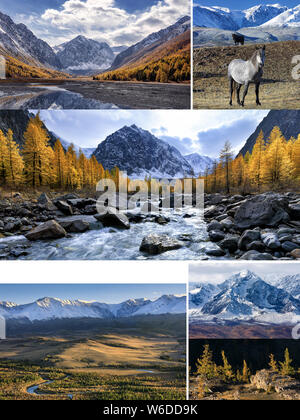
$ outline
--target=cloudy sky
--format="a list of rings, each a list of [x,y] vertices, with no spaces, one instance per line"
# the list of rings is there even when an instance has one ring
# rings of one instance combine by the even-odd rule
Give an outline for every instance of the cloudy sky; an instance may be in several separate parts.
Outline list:
[[[254,6],[260,4],[274,4],[277,2],[270,2],[270,0],[243,0],[243,3],[239,0],[202,0],[194,0],[194,4],[197,4],[207,6],[218,6],[225,7],[231,9],[237,10],[246,9]],[[289,8],[297,6],[299,4],[299,0],[284,0],[279,3],[280,5],[289,7]]]
[[[18,284],[16,288],[16,284],[0,284],[0,301],[8,301],[20,304],[29,303],[41,298],[48,297],[53,297],[65,300],[75,300],[96,301],[106,303],[119,303],[132,298],[146,298],[154,300],[165,294],[185,295],[186,291],[186,286],[182,284],[101,284]]]
[[[155,136],[166,141],[177,148],[184,155],[196,152],[213,158],[218,157],[220,150],[228,139],[231,143],[235,152],[238,153],[248,138],[254,131],[263,118],[267,115],[268,111],[244,110],[226,110],[176,111],[171,110],[149,111],[145,110],[141,111],[117,110],[113,112],[106,110],[71,110],[59,111],[43,110],[40,115],[47,127],[62,139],[82,147],[95,147],[109,135],[126,125],[135,124],[143,129],[151,131]]]
[[[100,41],[107,41],[110,46],[125,45],[131,45],[139,41],[151,33],[157,31],[174,23],[181,17],[190,13],[190,5],[189,0],[69,0],[25,0],[0,0],[0,11],[11,16],[16,23],[24,23],[40,38],[45,40],[52,46],[71,40],[79,34]]]
[[[253,261],[233,262],[211,262],[207,262],[201,263],[192,263],[189,267],[189,283],[206,282],[218,284],[224,281],[234,274],[247,269],[257,274],[257,275],[270,282],[281,276],[299,274],[300,270],[300,263],[282,262],[270,262],[266,261],[262,262]]]

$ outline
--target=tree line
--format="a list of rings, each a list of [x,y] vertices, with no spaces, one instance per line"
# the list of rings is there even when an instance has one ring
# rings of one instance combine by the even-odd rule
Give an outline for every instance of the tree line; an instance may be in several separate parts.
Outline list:
[[[222,365],[217,365],[213,359],[213,353],[210,349],[208,344],[204,346],[203,353],[196,363],[196,373],[198,380],[198,387],[197,392],[199,398],[203,398],[206,391],[208,380],[218,379],[226,383],[249,383],[252,374],[247,364],[246,360],[244,360],[241,369],[234,370],[230,364],[223,350],[221,351],[222,361]],[[284,354],[284,361],[276,361],[273,354],[269,354],[269,360],[268,367],[270,371],[275,372],[284,376],[294,376],[300,373],[300,369],[297,371],[292,364],[293,361],[290,356],[288,348],[286,348]]]
[[[24,134],[24,145],[21,151],[13,136],[13,131],[9,129],[6,135],[0,129],[0,184],[12,187],[28,187],[32,189],[37,189],[43,187],[71,190],[78,190],[88,188],[95,188],[98,181],[104,178],[114,179],[118,186],[119,173],[119,169],[115,168],[110,171],[104,169],[94,156],[88,159],[81,150],[78,156],[72,144],[65,150],[58,139],[52,148],[48,134],[40,118],[39,113],[36,116],[31,118]]]
[[[184,82],[190,80],[190,53],[183,53],[181,54],[175,54],[170,56],[131,68],[129,67],[125,67],[118,70],[107,72],[94,77],[94,80],[103,80],[126,81],[133,81],[156,82],[166,83],[170,81],[173,82]]]
[[[221,192],[226,193],[241,193],[262,192],[269,189],[279,190],[300,185],[300,133],[297,138],[292,137],[287,141],[278,126],[275,126],[266,140],[262,131],[258,135],[251,154],[248,150],[244,157],[241,153],[234,159],[232,147],[229,141],[226,141],[224,146],[219,155],[219,159],[214,161],[212,167],[207,169],[202,177],[205,183],[205,191],[209,193]]]

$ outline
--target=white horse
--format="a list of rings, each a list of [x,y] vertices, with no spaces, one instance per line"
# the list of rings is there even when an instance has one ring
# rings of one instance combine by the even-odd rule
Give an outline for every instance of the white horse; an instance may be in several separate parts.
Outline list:
[[[250,82],[255,83],[256,101],[256,105],[261,105],[259,98],[259,88],[261,80],[263,73],[263,69],[265,62],[265,45],[261,48],[257,49],[250,59],[246,61],[241,59],[236,59],[230,62],[228,69],[228,75],[230,87],[230,100],[229,104],[232,105],[232,100],[234,92],[234,88],[236,84],[237,99],[237,103],[242,106],[244,105],[245,98],[247,94]],[[240,90],[242,85],[244,85],[244,89],[242,101],[240,101]]]

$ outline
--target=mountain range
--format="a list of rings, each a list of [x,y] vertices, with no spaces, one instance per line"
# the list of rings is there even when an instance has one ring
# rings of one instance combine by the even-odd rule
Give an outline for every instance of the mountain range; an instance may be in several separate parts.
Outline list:
[[[150,300],[145,298],[137,299],[130,299],[118,304],[109,304],[98,302],[88,302],[81,300],[65,300],[49,297],[45,297],[37,300],[31,303],[23,304],[18,304],[11,302],[0,302],[0,315],[7,320],[13,320],[22,319],[30,321],[41,321],[61,319],[86,318],[111,319],[143,315],[180,314],[186,312],[186,296],[170,295],[164,295],[155,300]]]
[[[248,270],[244,270],[230,276],[227,280],[220,284],[208,283],[201,283],[192,285],[189,296],[189,301],[190,315],[192,322],[226,322],[230,321],[243,322],[250,322],[276,324],[292,324],[300,321],[300,274],[290,276],[283,276],[277,279],[275,284],[266,281],[253,272]]]
[[[174,24],[150,35],[138,43],[130,47],[124,46],[116,46],[111,48],[107,43],[89,39],[84,36],[80,35],[69,41],[54,47],[53,48],[44,41],[38,38],[23,24],[17,24],[7,15],[0,12],[0,53],[5,56],[9,60],[18,60],[17,65],[22,68],[24,64],[41,68],[47,68],[66,73],[86,75],[93,74],[110,68],[111,66],[116,69],[128,63],[132,63],[146,57],[155,50],[189,30],[190,26],[190,18],[186,16],[180,19]]]
[[[237,32],[245,36],[245,43],[255,43],[294,40],[300,40],[300,5],[293,8],[289,8],[278,4],[272,4],[266,5],[260,4],[244,10],[232,10],[228,8],[216,6],[211,7],[199,5],[195,5],[193,10],[194,22],[194,46],[225,45],[232,45],[232,32]]]
[[[237,30],[243,27],[253,27],[262,25],[267,26],[270,24],[275,27],[275,22],[278,22],[278,27],[287,24],[292,20],[291,15],[295,18],[297,17],[298,8],[288,9],[288,7],[277,4],[273,4],[271,5],[257,5],[245,10],[231,10],[228,8],[215,6],[209,7],[205,6],[195,5],[193,10],[194,18],[194,26],[205,27],[211,27],[230,30]],[[285,15],[288,13],[290,18]],[[281,14],[281,19],[278,18]]]

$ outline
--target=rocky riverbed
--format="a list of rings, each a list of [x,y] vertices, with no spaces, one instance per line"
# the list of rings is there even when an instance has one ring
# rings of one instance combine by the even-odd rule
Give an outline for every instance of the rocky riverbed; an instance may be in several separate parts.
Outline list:
[[[116,213],[112,208],[104,216],[97,214],[96,197],[83,197],[76,194],[42,194],[36,199],[29,199],[24,195],[16,193],[11,197],[0,200],[0,259],[172,259],[200,259],[293,260],[300,259],[300,194],[291,192],[279,194],[268,193],[252,196],[224,196],[219,194],[205,195],[205,211],[192,207],[186,207],[182,209],[161,208],[161,201],[152,202],[155,211],[148,213],[148,203]]]

